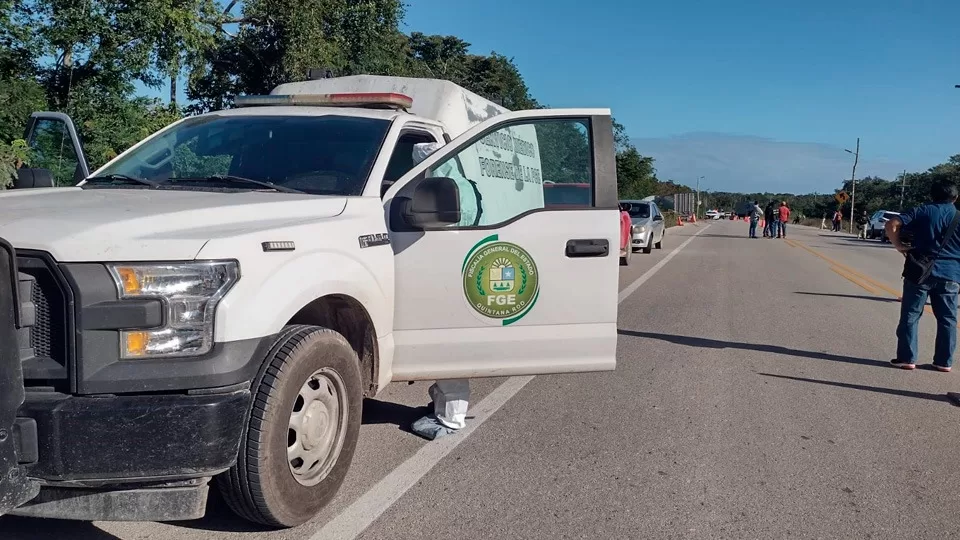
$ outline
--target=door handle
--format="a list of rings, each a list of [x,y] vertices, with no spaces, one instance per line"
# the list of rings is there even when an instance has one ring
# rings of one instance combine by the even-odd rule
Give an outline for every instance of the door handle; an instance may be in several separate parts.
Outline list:
[[[594,257],[606,257],[609,253],[609,241],[605,239],[573,239],[567,241],[566,248],[566,256],[571,258]]]

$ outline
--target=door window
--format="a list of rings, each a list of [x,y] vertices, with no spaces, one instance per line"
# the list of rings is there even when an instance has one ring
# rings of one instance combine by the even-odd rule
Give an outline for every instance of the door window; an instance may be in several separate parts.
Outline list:
[[[589,119],[557,119],[520,121],[490,132],[426,171],[427,177],[449,177],[458,183],[462,218],[457,227],[494,226],[511,221],[527,213],[550,207],[593,207],[595,199],[595,184],[589,126]]]
[[[50,170],[56,185],[61,186],[73,185],[83,179],[80,170],[80,161],[74,148],[72,140],[65,123],[61,120],[41,118],[36,121],[30,137],[29,143],[33,152],[33,160],[30,166]]]
[[[402,132],[397,142],[387,166],[381,188],[381,196],[385,193],[387,189],[414,166],[413,149],[416,144],[425,143],[434,143],[438,142],[433,135],[425,132],[413,131]]]

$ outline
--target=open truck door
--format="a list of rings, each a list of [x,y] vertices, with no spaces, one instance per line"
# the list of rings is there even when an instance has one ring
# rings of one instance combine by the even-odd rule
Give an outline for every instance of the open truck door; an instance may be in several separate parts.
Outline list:
[[[394,380],[445,379],[614,370],[615,364],[620,231],[612,123],[609,111],[588,109],[548,110],[506,112],[480,123],[435,152],[399,179],[384,195],[391,243],[395,253]],[[544,196],[547,183],[585,185],[580,205],[556,204]]]
[[[29,118],[24,138],[33,153],[32,167],[18,170],[18,176],[14,188],[34,188],[75,185],[89,175],[89,169],[74,122],[67,114],[55,112],[33,112]]]
[[[20,360],[17,333],[20,316],[20,303],[17,289],[18,283],[16,260],[13,249],[5,240],[0,239],[0,515],[5,514],[37,496],[40,485],[28,478],[25,470],[20,464],[22,458],[19,446],[20,440],[16,418],[18,410],[25,397],[23,375]]]

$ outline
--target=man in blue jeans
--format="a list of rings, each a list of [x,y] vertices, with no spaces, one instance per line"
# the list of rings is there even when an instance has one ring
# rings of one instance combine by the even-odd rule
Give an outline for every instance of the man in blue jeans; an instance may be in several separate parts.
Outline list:
[[[763,216],[763,210],[758,206],[758,201],[754,201],[753,206],[749,213],[749,238],[757,238],[756,231],[759,219]]]
[[[957,186],[947,183],[937,183],[931,189],[932,202],[913,209],[889,220],[885,225],[886,234],[895,248],[904,255],[911,250],[933,256],[939,252],[929,277],[920,285],[904,278],[900,319],[897,331],[898,344],[896,358],[890,362],[895,366],[904,369],[914,369],[916,364],[918,324],[928,296],[937,322],[937,329],[933,359],[933,368],[942,372],[950,372],[957,340],[957,311],[960,288],[960,234],[955,234],[944,246],[940,245],[957,211],[955,205],[958,195]],[[913,233],[912,247],[905,246],[900,239],[900,229]]]

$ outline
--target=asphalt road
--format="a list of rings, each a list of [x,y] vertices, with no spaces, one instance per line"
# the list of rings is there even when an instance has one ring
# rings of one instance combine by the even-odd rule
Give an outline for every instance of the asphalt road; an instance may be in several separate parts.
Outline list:
[[[952,488],[960,481],[952,452],[960,446],[959,410],[944,399],[945,392],[960,389],[960,375],[889,369],[899,305],[896,300],[902,258],[887,245],[805,227],[790,227],[787,240],[748,239],[743,222],[712,222],[670,229],[662,250],[634,255],[631,267],[621,269],[621,295],[618,369],[610,373],[475,381],[474,419],[467,434],[427,443],[405,430],[423,412],[428,384],[394,385],[366,405],[361,444],[344,488],[333,504],[313,522],[292,531],[265,531],[245,526],[214,499],[205,519],[184,523],[82,523],[0,518],[0,539],[253,539],[617,538],[946,538],[960,535]],[[935,324],[929,314],[921,324],[921,357],[931,358]]]

